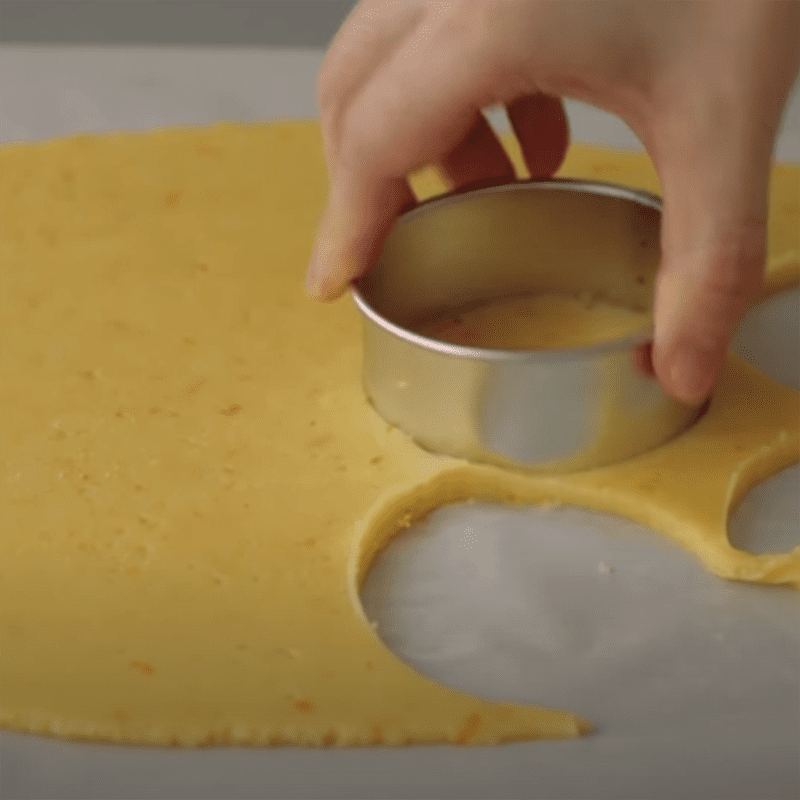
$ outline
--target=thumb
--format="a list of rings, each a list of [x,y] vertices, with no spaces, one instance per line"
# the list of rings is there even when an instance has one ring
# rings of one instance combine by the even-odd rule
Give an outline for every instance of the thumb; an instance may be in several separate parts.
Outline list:
[[[675,136],[657,160],[664,196],[662,224],[662,261],[656,285],[654,316],[655,330],[652,362],[657,377],[669,394],[682,402],[701,404],[712,392],[724,364],[728,347],[738,324],[760,290],[764,272],[770,156],[773,138],[764,128],[748,136],[735,127],[716,125],[714,133]]]

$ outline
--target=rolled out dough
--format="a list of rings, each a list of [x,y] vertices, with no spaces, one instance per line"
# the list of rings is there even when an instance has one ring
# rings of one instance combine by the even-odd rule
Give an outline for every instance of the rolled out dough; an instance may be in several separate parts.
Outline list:
[[[454,344],[502,349],[547,349],[584,347],[626,337],[646,328],[652,322],[652,315],[589,297],[582,297],[553,293],[543,293],[496,301],[428,324],[419,331],[429,337]]]
[[[535,479],[424,453],[374,415],[360,391],[360,328],[350,301],[322,307],[303,296],[302,280],[325,191],[325,171],[316,123],[280,123],[122,134],[7,147],[0,151],[0,224],[3,358],[0,364],[3,535],[0,541],[0,723],[5,727],[72,738],[165,745],[255,744],[348,745],[448,742],[476,744],[580,735],[591,726],[572,712],[488,702],[442,686],[394,658],[363,617],[356,588],[377,548],[435,505],[471,496],[522,502],[556,499],[622,513],[675,537],[721,576],[798,585],[798,553],[756,557],[730,549],[724,532],[728,507],[750,484],[798,458],[797,396],[733,357],[709,412],[692,431],[647,456],[611,468],[550,479]],[[778,166],[774,178],[771,252],[796,279],[797,169]],[[649,163],[638,156],[573,146],[564,171],[654,189]]]

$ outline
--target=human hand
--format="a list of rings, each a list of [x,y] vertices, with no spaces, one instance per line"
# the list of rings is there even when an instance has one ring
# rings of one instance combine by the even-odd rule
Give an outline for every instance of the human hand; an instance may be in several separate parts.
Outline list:
[[[363,0],[352,12],[331,45],[319,76],[318,97],[330,188],[307,278],[307,292],[320,299],[334,299],[374,264],[396,216],[415,202],[406,177],[422,165],[437,164],[452,190],[486,177],[514,180],[514,169],[480,110],[493,104],[504,104],[532,177],[550,177],[560,166],[570,139],[560,97],[582,100],[620,116],[639,137],[655,164],[663,189],[662,258],[656,285],[652,367],[668,393],[686,402],[701,402],[713,390],[736,326],[759,291],[764,269],[769,170],[776,131],[800,58],[800,3],[795,0],[691,0],[687,2],[500,0],[405,1]]]

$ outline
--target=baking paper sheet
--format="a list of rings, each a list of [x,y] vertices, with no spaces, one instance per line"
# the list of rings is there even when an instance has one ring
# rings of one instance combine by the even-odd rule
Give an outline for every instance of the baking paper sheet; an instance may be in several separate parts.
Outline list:
[[[444,798],[790,798],[800,796],[800,596],[791,590],[738,585],[709,576],[692,558],[659,535],[619,518],[575,509],[512,509],[477,503],[441,510],[397,540],[379,559],[365,587],[362,601],[383,640],[403,659],[445,683],[490,697],[568,707],[594,720],[600,731],[579,741],[522,743],[490,748],[430,747],[333,751],[224,749],[177,751],[72,743],[1,732],[0,793],[4,798]],[[318,51],[206,51],[8,48],[0,48],[0,140],[37,139],[79,131],[209,122],[219,118],[254,119],[313,116],[313,79],[323,54]],[[733,542],[758,552],[793,547],[800,538],[800,471],[793,466],[750,493],[731,522]],[[774,377],[797,387],[800,294],[793,290],[755,312],[743,328],[736,348]],[[611,117],[577,105],[569,105],[574,139],[625,147],[638,145],[628,130]],[[780,157],[798,159],[797,95],[777,149]]]

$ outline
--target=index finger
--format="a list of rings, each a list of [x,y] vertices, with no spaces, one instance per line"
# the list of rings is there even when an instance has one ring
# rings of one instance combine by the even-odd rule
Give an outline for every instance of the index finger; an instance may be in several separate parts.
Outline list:
[[[321,299],[331,299],[342,293],[350,281],[367,271],[377,257],[398,213],[414,199],[405,177],[416,168],[438,161],[457,146],[474,125],[482,107],[507,99],[497,88],[503,86],[501,69],[495,54],[487,52],[487,40],[472,33],[452,17],[429,15],[402,47],[350,99],[349,105],[339,113],[339,139],[331,166],[329,201],[317,242],[306,287]]]

